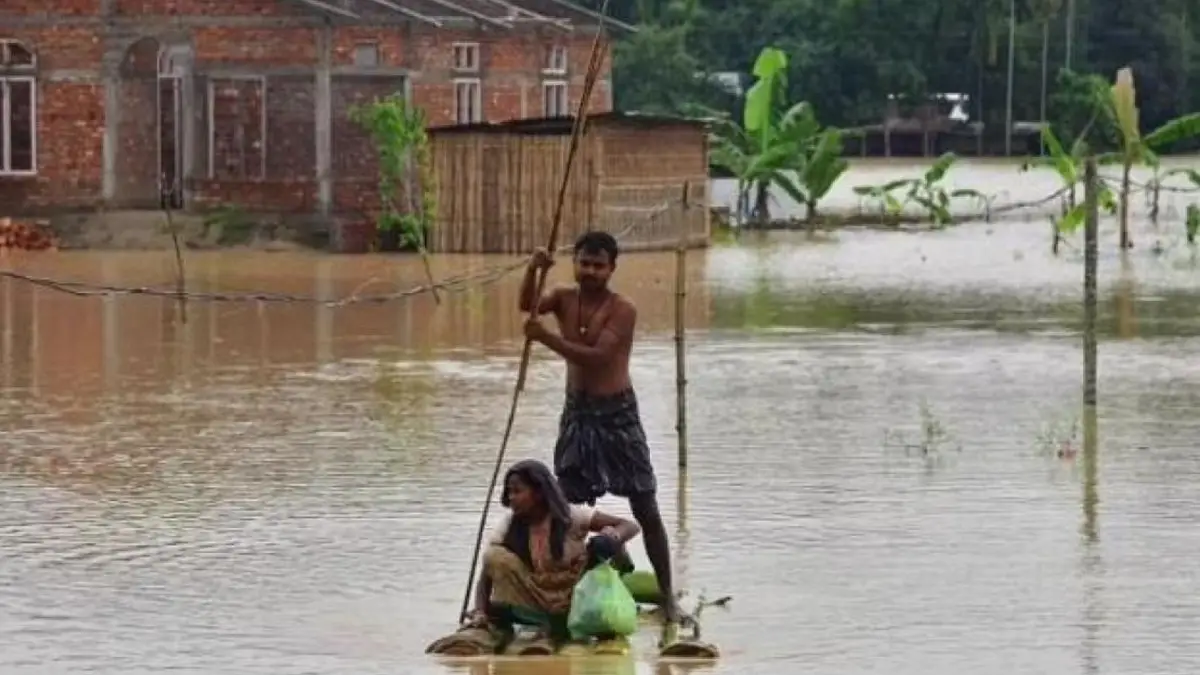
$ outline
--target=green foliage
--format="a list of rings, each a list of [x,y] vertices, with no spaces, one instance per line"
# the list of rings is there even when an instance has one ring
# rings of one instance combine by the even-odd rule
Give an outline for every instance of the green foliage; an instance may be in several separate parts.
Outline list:
[[[950,209],[953,200],[966,198],[984,202],[989,201],[986,195],[978,191],[969,189],[947,190],[941,183],[957,160],[955,153],[944,153],[920,178],[902,179],[876,186],[857,186],[853,188],[855,194],[875,200],[883,214],[894,217],[899,216],[906,206],[914,204],[922,208],[935,226],[942,227],[953,223],[953,218]],[[903,197],[896,197],[896,192],[903,192]]]
[[[1111,122],[1107,104],[1110,96],[1110,87],[1105,77],[1094,74],[1081,74],[1062,68],[1054,82],[1054,91],[1050,94],[1047,104],[1052,130],[1057,138],[1073,138],[1079,147],[1090,145],[1094,149],[1115,148],[1118,139]]]
[[[206,238],[216,229],[216,244],[222,246],[235,246],[249,243],[254,237],[257,226],[256,222],[240,207],[232,204],[223,204],[206,214],[203,220],[202,236]]]
[[[1195,244],[1197,236],[1200,232],[1200,207],[1196,204],[1189,204],[1186,213],[1185,227],[1187,242],[1190,244]]]
[[[763,45],[772,45],[788,55],[790,98],[817,103],[824,123],[844,128],[880,122],[890,93],[918,98],[933,92],[964,92],[972,97],[969,111],[974,121],[984,120],[995,129],[1004,123],[1007,89],[1008,0],[833,0],[641,0],[611,4],[614,15],[640,26],[640,32],[620,39],[615,66],[616,98],[621,109],[665,108],[681,113],[689,102],[714,106],[689,74],[731,71],[749,75]],[[1046,108],[1058,138],[1078,138],[1095,108],[1085,103],[1088,91],[1107,90],[1112,73],[1131,63],[1142,85],[1139,98],[1143,128],[1153,128],[1200,107],[1200,10],[1193,1],[1149,0],[1134,5],[1127,0],[1092,0],[1070,4],[1059,0],[1032,0],[1017,4],[1014,65],[1013,115],[1017,121],[1040,120],[1042,68],[1049,73]],[[1075,27],[1070,58],[1063,32],[1069,11]],[[1113,147],[1099,142],[1106,125],[1099,125],[1090,143],[1101,151]],[[596,9],[601,0],[578,0]],[[1059,72],[1068,63],[1074,71]]]
[[[376,225],[379,231],[399,230],[404,243],[423,252],[425,248],[426,236],[436,219],[437,199],[424,112],[418,107],[409,104],[403,96],[396,94],[356,107],[350,111],[350,118],[370,134],[376,145],[380,170],[379,189],[381,209]],[[406,207],[402,209],[397,202],[402,202]]]
[[[777,48],[768,47],[762,51],[754,67],[755,83],[746,93],[741,126],[718,112],[711,160],[731,173],[739,180],[739,206],[754,192],[755,198],[755,219],[761,223],[769,218],[767,202],[770,189],[777,188],[807,207],[809,219],[816,217],[817,205],[847,169],[849,164],[842,157],[842,134],[839,130],[822,128],[811,105],[805,101],[788,106],[786,99],[787,56]]]
[[[1063,235],[1072,234],[1083,225],[1086,215],[1085,205],[1077,201],[1077,189],[1083,183],[1084,169],[1088,148],[1084,140],[1088,132],[1087,128],[1083,129],[1067,151],[1051,128],[1047,126],[1041,130],[1043,144],[1049,154],[1043,157],[1031,159],[1022,166],[1022,172],[1034,167],[1047,167],[1052,169],[1059,177],[1068,193],[1067,203],[1060,217],[1054,219],[1056,233]],[[1116,195],[1107,187],[1102,185],[1098,199],[1100,208],[1111,213],[1116,211],[1117,205]]]

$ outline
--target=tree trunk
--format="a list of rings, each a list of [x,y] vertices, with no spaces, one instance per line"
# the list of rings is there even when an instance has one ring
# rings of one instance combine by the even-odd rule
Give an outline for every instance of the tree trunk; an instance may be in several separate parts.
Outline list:
[[[753,216],[754,220],[758,227],[765,229],[769,222],[770,217],[769,212],[769,184],[760,181],[756,186],[756,196]]]

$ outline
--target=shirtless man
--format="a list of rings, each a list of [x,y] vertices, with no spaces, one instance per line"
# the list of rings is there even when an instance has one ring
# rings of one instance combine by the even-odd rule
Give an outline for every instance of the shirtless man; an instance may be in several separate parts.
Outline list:
[[[567,390],[554,456],[554,469],[562,490],[570,503],[593,505],[598,498],[608,493],[628,499],[634,516],[642,530],[647,551],[665,601],[663,609],[668,621],[676,623],[684,619],[674,595],[668,538],[656,498],[657,483],[628,368],[637,315],[635,306],[626,298],[608,289],[608,282],[616,266],[618,247],[614,236],[597,230],[581,235],[574,245],[575,286],[555,289],[536,300],[536,272],[549,269],[554,261],[544,249],[537,250],[529,265],[520,290],[519,307],[524,312],[538,311],[525,325],[525,336],[562,356],[568,364]],[[560,332],[549,331],[538,317],[553,313]]]

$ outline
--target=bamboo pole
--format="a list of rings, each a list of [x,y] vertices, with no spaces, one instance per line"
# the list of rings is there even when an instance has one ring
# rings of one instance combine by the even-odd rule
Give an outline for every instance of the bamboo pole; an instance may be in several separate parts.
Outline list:
[[[1083,411],[1083,482],[1082,506],[1084,520],[1083,532],[1087,541],[1092,542],[1097,539],[1098,533],[1096,521],[1098,500],[1098,431],[1097,408],[1097,343],[1096,330],[1097,312],[1098,222],[1098,197],[1100,186],[1097,174],[1096,159],[1089,157],[1085,167],[1085,194],[1084,309],[1083,350],[1084,354]]]
[[[172,214],[171,200],[174,193],[174,188],[167,188],[165,192],[164,211],[168,228],[172,237],[176,266],[176,286],[178,306],[181,323],[185,325],[188,323],[186,299],[185,270],[178,228],[175,223]]]
[[[602,65],[604,55],[601,46],[605,38],[604,18],[608,13],[609,0],[604,0],[599,11],[601,19],[592,46],[584,81],[583,90],[573,124],[569,145],[563,166],[562,181],[557,194],[548,240],[547,251],[551,252],[555,250],[561,226],[563,207],[574,161],[586,125],[587,107]],[[524,342],[516,383],[513,392],[507,421],[478,524],[473,555],[459,614],[459,622],[466,618],[480,556],[487,518],[513,428],[519,401],[525,385],[532,348],[532,340],[527,337]],[[540,269],[536,275],[534,303],[529,316],[530,321],[537,318],[537,307],[544,292],[547,276],[545,269]]]
[[[681,471],[686,471],[688,464],[686,385],[687,387],[685,350],[686,268],[689,229],[688,225],[689,195],[690,184],[684,182],[682,194],[682,214],[679,240],[676,250],[676,268],[674,308],[677,412],[676,428],[678,441],[678,466]]]
[[[1084,370],[1083,401],[1085,407],[1095,407],[1097,398],[1097,340],[1096,336],[1097,302],[1098,228],[1098,193],[1100,189],[1095,158],[1088,158],[1085,168],[1085,207],[1084,296],[1084,325],[1083,336]]]

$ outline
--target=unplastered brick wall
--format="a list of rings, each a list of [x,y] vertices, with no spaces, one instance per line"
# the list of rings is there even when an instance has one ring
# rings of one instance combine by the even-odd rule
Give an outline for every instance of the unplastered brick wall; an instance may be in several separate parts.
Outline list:
[[[594,40],[582,30],[580,34],[544,29],[537,32],[521,33],[427,31],[411,36],[416,43],[413,50],[396,49],[397,55],[414,54],[414,79],[412,87],[414,101],[425,109],[432,125],[452,124],[464,120],[456,119],[456,81],[479,80],[482,121],[496,122],[514,119],[547,116],[546,97],[551,88],[561,82],[567,84],[568,94],[566,104],[569,113],[576,111],[581,99],[587,66]],[[611,48],[602,44],[602,68],[587,109],[590,113],[611,111]],[[479,68],[477,74],[454,69],[454,44],[478,44]],[[565,74],[547,72],[550,52],[556,47],[564,47],[567,53]]]
[[[189,166],[183,168],[202,201],[292,199],[285,209],[310,208],[316,195],[316,91],[314,71],[320,61],[322,21],[300,3],[259,0],[0,0],[0,39],[16,39],[29,46],[37,55],[36,175],[0,177],[0,203],[20,206],[100,206],[105,194],[105,128],[110,116],[115,125],[111,188],[115,202],[148,203],[159,189],[161,147],[183,152],[163,132],[162,90],[143,58],[114,85],[106,85],[105,72],[137,38],[146,38],[151,45],[186,45],[194,57],[195,87],[189,92],[192,108],[181,113],[196,119]],[[505,30],[440,29],[423,24],[337,25],[332,28],[333,91],[331,129],[333,178],[336,203],[363,208],[373,200],[355,190],[375,191],[373,146],[347,117],[351,104],[391,92],[409,92],[433,125],[457,122],[456,80],[477,79],[482,120],[493,121],[545,115],[551,85],[565,81],[570,112],[578,105],[593,39],[586,29],[569,33],[550,28]],[[479,44],[479,72],[461,72],[454,68],[455,43]],[[606,53],[601,81],[591,97],[589,112],[610,110],[610,54]],[[566,47],[567,73],[545,73],[553,47]],[[355,74],[363,47],[374,47],[376,63]],[[106,86],[114,86],[119,109],[114,113],[105,110]],[[245,182],[261,184],[261,197],[251,197]],[[4,16],[25,17],[6,27]]]
[[[96,203],[101,195],[104,112],[104,93],[98,70],[103,53],[102,40],[95,28],[69,25],[58,27],[18,24],[14,27],[6,27],[2,13],[35,12],[60,9],[66,16],[81,16],[92,2],[41,1],[4,0],[0,5],[0,40],[10,40],[32,53],[36,61],[32,68],[12,69],[0,73],[11,82],[21,81],[22,95],[30,89],[24,78],[35,77],[32,94],[36,114],[30,116],[28,102],[21,106],[22,114],[9,120],[11,140],[34,152],[36,175],[0,175],[0,205],[4,205],[4,214],[39,210],[52,202],[85,206]],[[31,116],[33,132],[28,132]]]

